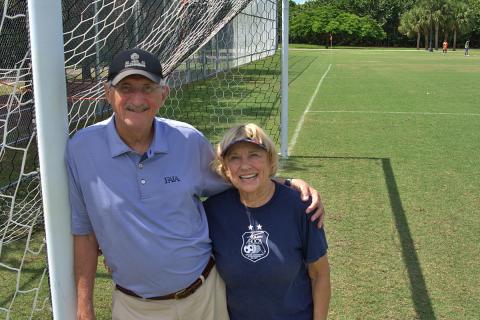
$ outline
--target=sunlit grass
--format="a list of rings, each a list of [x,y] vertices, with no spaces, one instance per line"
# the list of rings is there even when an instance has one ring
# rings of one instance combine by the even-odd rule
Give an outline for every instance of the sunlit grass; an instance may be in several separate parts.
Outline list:
[[[473,50],[470,57],[464,57],[461,50],[444,55],[440,52],[343,49],[339,50],[290,51],[290,89],[289,132],[291,138],[307,106],[312,101],[295,145],[280,174],[284,176],[303,178],[320,190],[327,210],[326,226],[332,274],[333,294],[330,311],[330,319],[480,319],[480,313],[480,182],[480,140],[478,134],[480,123],[480,90],[480,58]],[[254,121],[269,128],[272,136],[278,135],[278,69],[269,74],[261,63],[242,69],[243,81],[235,73],[192,83],[177,90],[162,110],[163,116],[189,122],[203,131],[213,141],[217,141],[225,129],[235,122]],[[112,281],[100,261],[96,285],[95,302],[98,319],[110,319]],[[17,280],[15,272],[0,268],[0,307],[9,306]],[[45,258],[28,256],[28,270],[19,285],[25,286],[40,279],[45,265]],[[25,293],[14,302],[12,319],[23,319],[25,314],[17,305],[31,305],[33,297]],[[24,244],[8,246],[8,264],[17,265],[23,256]],[[34,319],[50,319],[51,315],[47,305]],[[330,69],[319,89],[317,96],[313,97],[316,87],[330,64]],[[262,99],[271,103],[270,107],[260,108],[259,104]],[[37,233],[35,243],[43,243],[43,233]],[[42,299],[48,296],[46,287],[42,286]],[[10,163],[15,154],[11,152],[7,155]]]
[[[480,123],[480,93],[476,85],[480,80],[480,56],[464,57],[462,51],[443,53],[360,50],[337,50],[333,51],[290,51],[291,60],[309,61],[309,67],[302,69],[301,62],[291,71],[301,73],[290,85],[290,134],[294,131],[318,84],[330,64],[331,68],[304,118],[304,123],[284,171],[285,176],[300,177],[312,182],[322,193],[327,212],[326,227],[330,245],[333,291],[330,315],[331,319],[480,319],[480,271],[480,160],[480,140],[478,134]]]

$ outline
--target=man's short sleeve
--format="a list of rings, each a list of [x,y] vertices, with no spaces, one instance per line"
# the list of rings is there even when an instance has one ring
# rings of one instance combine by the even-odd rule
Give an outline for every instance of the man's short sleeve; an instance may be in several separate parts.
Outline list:
[[[305,211],[309,203],[302,203],[301,210],[300,214],[302,215],[302,232],[303,230],[302,239],[303,251],[304,259],[306,263],[310,263],[314,262],[323,256],[327,253],[328,246],[326,238],[325,231],[323,227],[318,229],[316,221],[311,221],[310,219],[313,213],[305,214]]]
[[[214,151],[212,146],[208,140],[202,135],[200,138],[200,171],[201,179],[200,183],[202,189],[201,196],[209,196],[217,194],[229,188],[231,186],[211,168],[211,164],[215,157]]]
[[[85,235],[93,233],[93,230],[84,201],[81,187],[79,181],[78,173],[76,169],[74,154],[72,154],[72,143],[70,139],[67,143],[65,156],[65,160],[68,178],[69,196],[69,200],[71,212],[71,233],[75,235]]]

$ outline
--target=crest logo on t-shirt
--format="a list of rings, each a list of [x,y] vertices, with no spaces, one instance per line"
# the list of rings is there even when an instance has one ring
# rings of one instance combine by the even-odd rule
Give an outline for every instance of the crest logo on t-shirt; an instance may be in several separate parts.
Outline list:
[[[261,230],[245,232],[242,236],[243,243],[242,241],[241,253],[243,257],[255,263],[260,260],[267,257],[269,253],[268,239],[269,235],[268,232],[264,231],[260,229]]]

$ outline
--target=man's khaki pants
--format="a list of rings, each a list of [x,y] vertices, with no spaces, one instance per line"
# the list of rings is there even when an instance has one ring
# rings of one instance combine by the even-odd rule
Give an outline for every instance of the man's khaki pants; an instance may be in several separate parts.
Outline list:
[[[225,285],[214,266],[204,284],[194,293],[186,298],[178,300],[145,300],[127,295],[115,289],[113,295],[112,319],[115,320],[229,320],[226,302]]]

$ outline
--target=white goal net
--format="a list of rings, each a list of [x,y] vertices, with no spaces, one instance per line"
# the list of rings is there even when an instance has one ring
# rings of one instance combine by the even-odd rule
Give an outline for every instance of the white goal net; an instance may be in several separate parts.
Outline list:
[[[111,109],[104,99],[102,82],[111,58],[122,49],[139,47],[158,54],[167,77],[172,93],[161,111],[161,116],[188,122],[204,132],[212,142],[216,142],[226,129],[235,123],[251,121],[263,126],[277,142],[279,137],[280,58],[277,52],[277,0],[62,0],[65,65],[70,133],[111,116]],[[47,263],[35,122],[35,110],[28,24],[27,0],[2,0],[0,8],[0,319],[48,319],[52,317]]]

